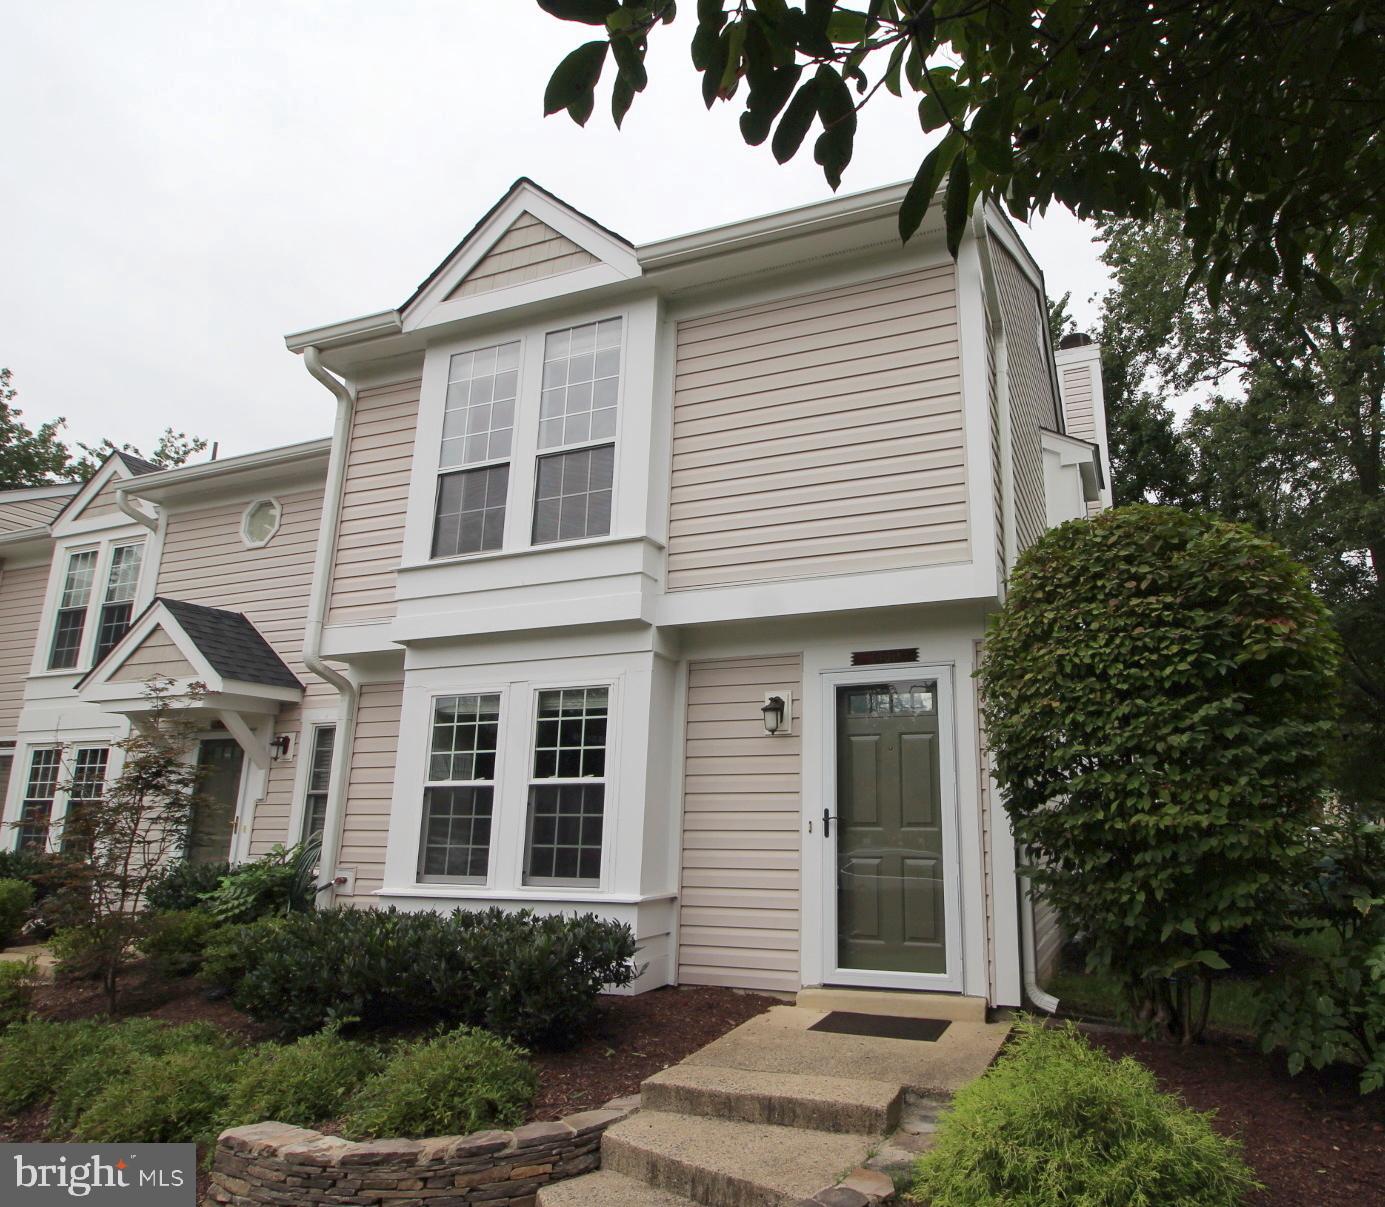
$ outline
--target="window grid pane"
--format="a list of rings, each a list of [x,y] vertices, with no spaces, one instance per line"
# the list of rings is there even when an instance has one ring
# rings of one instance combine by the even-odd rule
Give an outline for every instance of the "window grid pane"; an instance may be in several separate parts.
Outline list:
[[[420,879],[485,880],[488,870],[499,720],[499,694],[490,693],[441,697],[434,701],[432,730],[426,779],[419,871]]]
[[[95,658],[95,662],[100,663],[120,640],[129,629],[132,611],[132,604],[127,602],[107,603],[101,609]]]
[[[545,341],[539,437],[539,448],[546,449],[612,438],[615,434],[621,355],[622,319],[618,317],[549,333]]]
[[[302,838],[306,842],[320,839],[325,826],[325,816],[335,740],[335,727],[330,725],[317,726],[313,732],[313,744],[305,797],[304,821]]]
[[[610,531],[614,445],[605,445],[595,448],[540,457],[538,461],[533,534],[533,543],[538,544],[608,535]]]
[[[22,807],[18,845],[22,849],[41,849],[45,847],[60,765],[59,751],[55,749],[39,749],[32,752],[29,776]]]
[[[610,689],[602,686],[545,690],[538,692],[533,777],[530,787],[526,863],[526,883],[542,883],[548,881],[595,883],[599,882],[604,828],[605,771]]]
[[[139,575],[142,553],[142,545],[118,546],[113,550],[105,597],[105,603],[132,602],[135,596]]]
[[[49,669],[70,669],[77,666],[84,629],[87,608],[91,598],[97,553],[93,549],[70,554],[68,562],[56,620],[53,642],[50,653]]]
[[[510,457],[518,379],[520,343],[515,342],[454,355],[450,358],[439,466],[443,469]]]
[[[75,754],[74,767],[62,829],[61,849],[65,854],[84,855],[90,851],[91,839],[84,818],[86,804],[102,799],[104,792],[109,754],[108,748],[102,747],[79,748]]]
[[[439,483],[432,557],[437,558],[497,549],[502,546],[509,470],[508,465],[449,473],[440,478]]]

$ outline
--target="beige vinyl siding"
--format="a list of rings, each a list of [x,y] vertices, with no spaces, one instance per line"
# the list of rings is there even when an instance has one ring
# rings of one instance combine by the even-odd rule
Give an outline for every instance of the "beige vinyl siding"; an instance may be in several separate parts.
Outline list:
[[[565,273],[597,263],[597,258],[526,211],[520,215],[452,292],[448,298],[472,296]]]
[[[954,268],[951,264],[682,322],[678,324],[667,586],[671,590],[961,561],[968,556],[967,508]]]
[[[49,565],[43,564],[18,568],[0,564],[0,737],[13,737],[16,732],[26,678],[31,668],[49,576]]]
[[[1089,364],[1069,366],[1061,371],[1061,393],[1068,434],[1090,442],[1096,442],[1096,433],[1094,412],[1092,370]]]
[[[123,516],[116,504],[116,491],[127,484],[127,480],[113,475],[97,492],[72,518],[80,517],[86,519]]]
[[[0,499],[0,532],[13,532],[44,525],[53,519],[67,503],[71,496],[57,496],[56,497],[10,500]]]
[[[801,697],[801,658],[796,654],[698,661],[689,666],[685,754],[678,982],[791,992],[800,988],[799,882],[801,741],[796,717],[791,735],[766,736],[760,712],[766,692],[788,690],[796,703]]]
[[[403,682],[364,685],[361,689],[353,745],[338,866],[356,869],[355,898],[367,898],[382,886],[401,715]]]
[[[328,623],[348,623],[392,618],[395,613],[396,572],[400,563],[411,466],[417,424],[421,381],[415,380],[361,392],[354,411],[348,447],[336,554],[329,600]]]
[[[169,678],[186,678],[195,677],[197,672],[165,630],[161,626],[151,631],[128,656],[110,677],[113,682],[144,682],[154,676],[161,676]]]
[[[1043,299],[1009,254],[997,246],[995,260],[1004,324],[1011,437],[1016,553],[1028,547],[1047,527],[1041,429],[1060,429],[1043,330],[1047,322]]]
[[[276,495],[282,510],[279,530],[263,548],[248,548],[241,539],[242,520],[249,499],[170,513],[159,570],[158,595],[244,614],[303,682],[308,677],[300,656],[322,507],[323,485],[316,482],[311,488]]]

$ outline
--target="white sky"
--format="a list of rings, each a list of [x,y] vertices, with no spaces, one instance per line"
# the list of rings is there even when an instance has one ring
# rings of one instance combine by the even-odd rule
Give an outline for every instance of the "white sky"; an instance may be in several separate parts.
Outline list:
[[[222,456],[323,435],[329,430],[331,399],[282,345],[287,332],[398,305],[518,176],[526,175],[637,243],[828,197],[808,140],[797,161],[780,168],[767,149],[743,146],[732,105],[705,112],[687,50],[691,16],[658,31],[651,52],[651,83],[617,133],[601,103],[584,131],[563,115],[543,119],[541,94],[552,66],[591,32],[551,19],[530,0],[222,0],[42,0],[4,0],[0,13],[0,361],[13,370],[28,423],[65,415],[72,438],[129,440],[148,450],[167,424],[220,442]],[[860,190],[911,177],[922,152],[913,106],[881,92],[867,109],[842,191]],[[1090,320],[1107,278],[1088,226],[1053,211],[1026,235],[1055,297],[1071,289],[1079,325]]]

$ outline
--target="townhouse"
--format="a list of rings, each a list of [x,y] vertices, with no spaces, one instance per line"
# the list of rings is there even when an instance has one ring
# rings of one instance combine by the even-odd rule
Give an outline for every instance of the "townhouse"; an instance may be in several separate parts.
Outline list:
[[[1003,809],[992,790],[972,671],[1014,557],[1048,527],[1109,504],[1098,350],[1082,338],[1051,348],[1040,271],[1000,212],[979,207],[955,262],[931,222],[903,249],[893,227],[902,188],[883,189],[636,247],[526,179],[517,182],[400,307],[288,336],[335,413],[331,439],[167,471],[115,455],[87,485],[0,496],[0,608],[8,621],[0,657],[0,737],[14,753],[4,814],[19,842],[59,844],[69,802],[113,772],[104,751],[148,706],[141,685],[151,672],[208,687],[196,705],[209,800],[191,836],[191,857],[248,859],[278,844],[321,835],[325,897],[355,905],[588,910],[629,921],[641,943],[641,988],[689,982],[785,991],[821,984],[946,992],[1014,1006],[1056,949],[1056,929],[1024,894]]]

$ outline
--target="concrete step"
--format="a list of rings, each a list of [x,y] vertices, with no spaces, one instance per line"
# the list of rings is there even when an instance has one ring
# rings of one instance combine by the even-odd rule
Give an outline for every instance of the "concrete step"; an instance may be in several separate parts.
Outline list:
[[[643,1109],[857,1135],[882,1135],[894,1129],[899,1119],[903,1086],[884,1082],[797,1074],[760,1072],[710,1066],[678,1065],[654,1075],[642,1084]]]
[[[605,1169],[540,1188],[537,1195],[537,1207],[694,1207],[691,1201],[679,1195],[653,1187],[609,1170]]]
[[[608,1128],[602,1142],[602,1168],[693,1201],[707,1207],[790,1207],[837,1183],[845,1172],[860,1167],[877,1138],[815,1131],[770,1125],[645,1110]]]
[[[956,1021],[986,1022],[986,1002],[983,998],[952,994],[916,991],[898,991],[824,987],[800,989],[795,1002],[800,1007],[821,1011],[838,1011],[899,1017],[942,1019]]]

